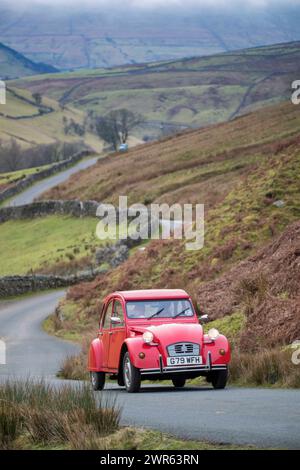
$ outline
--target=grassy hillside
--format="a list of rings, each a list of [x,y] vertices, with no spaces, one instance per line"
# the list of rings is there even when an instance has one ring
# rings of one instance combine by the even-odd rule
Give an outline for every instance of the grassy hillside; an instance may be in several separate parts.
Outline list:
[[[52,73],[58,70],[54,67],[46,64],[40,63],[36,63],[26,57],[15,50],[8,47],[4,44],[0,42],[0,77],[5,80],[20,77],[33,75],[47,73]]]
[[[132,202],[136,195],[142,196],[142,186],[150,200],[206,202],[206,220],[205,244],[202,250],[189,252],[185,250],[184,241],[154,241],[149,243],[144,251],[136,251],[123,265],[91,282],[70,289],[65,304],[61,307],[68,309],[68,326],[72,324],[72,331],[87,332],[97,317],[99,298],[111,290],[162,287],[182,287],[192,294],[202,310],[206,311],[209,304],[204,302],[201,294],[207,282],[213,282],[243,260],[251,256],[281,233],[291,223],[300,219],[300,190],[298,182],[300,174],[299,127],[299,113],[296,107],[288,103],[279,105],[246,116],[229,123],[190,133],[146,147],[142,156],[142,148],[129,152],[124,166],[118,165],[124,182],[123,194],[129,193]],[[76,181],[56,193],[61,197],[76,193],[78,197],[85,196],[84,188],[89,180],[89,190],[96,196],[102,195],[108,201],[115,201],[120,182],[108,190],[100,174],[108,180],[110,174],[116,174],[116,166],[121,157],[112,156],[100,166],[98,171],[83,173],[83,180]],[[246,309],[241,301],[224,310],[228,291],[222,293],[220,305],[210,309],[211,319],[242,312],[248,320],[252,310]],[[287,301],[284,312],[289,316],[290,323],[297,322],[298,311]],[[297,339],[298,332],[282,329],[281,344]],[[275,324],[279,327],[282,318],[279,314],[268,327],[269,345],[274,344],[272,333]],[[151,162],[155,160],[160,171],[157,180],[161,182],[153,189],[156,180],[152,172]],[[248,331],[253,346],[261,332],[255,328]],[[287,289],[278,285],[277,301],[284,300]],[[141,173],[138,167],[139,160],[149,171]],[[288,294],[291,299],[296,293],[290,281],[291,289]],[[227,172],[233,161],[237,164],[237,169]],[[129,168],[138,168],[134,175],[129,175]],[[261,302],[265,297],[255,297],[257,302]],[[293,276],[294,282],[299,273],[295,270]],[[279,200],[283,201],[282,205],[273,204]],[[252,296],[257,296],[255,288]],[[64,331],[63,323],[59,328]],[[219,186],[217,176],[221,182]]]
[[[291,96],[291,82],[300,74],[300,42],[257,48],[205,57],[185,59],[172,62],[163,62],[113,69],[85,70],[46,77],[40,76],[19,81],[18,85],[58,100],[63,104],[71,104],[82,111],[92,110],[100,114],[104,114],[112,109],[125,107],[144,116],[144,123],[137,132],[139,136],[156,136],[183,126],[197,127],[227,120],[263,106],[272,104]]]

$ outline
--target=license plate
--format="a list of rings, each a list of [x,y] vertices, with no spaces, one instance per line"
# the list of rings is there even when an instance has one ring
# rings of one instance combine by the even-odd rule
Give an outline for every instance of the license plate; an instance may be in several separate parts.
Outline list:
[[[183,357],[168,357],[167,360],[167,366],[172,366],[191,365],[201,365],[202,363],[202,356],[185,356]]]

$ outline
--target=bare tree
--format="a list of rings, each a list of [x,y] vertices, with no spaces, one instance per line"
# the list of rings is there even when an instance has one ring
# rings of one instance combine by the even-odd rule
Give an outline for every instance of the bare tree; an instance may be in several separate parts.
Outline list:
[[[19,166],[21,152],[21,148],[15,139],[11,139],[11,143],[10,145],[9,152],[5,152],[4,155],[4,161],[6,164],[8,171],[14,171],[18,170]]]
[[[37,106],[40,106],[42,103],[42,95],[39,93],[37,92],[32,94],[32,98],[33,98]]]
[[[111,119],[116,123],[118,130],[120,134],[120,138],[122,143],[126,143],[127,140],[131,131],[140,124],[142,120],[142,116],[136,114],[131,111],[127,109],[118,109],[120,110],[115,110],[110,113]]]
[[[120,143],[120,136],[115,122],[114,122],[110,119],[106,117],[100,117],[96,118],[95,126],[95,130],[99,137],[103,139],[106,142],[113,146],[114,150],[117,150]]]
[[[113,146],[114,149],[117,150],[120,143],[126,143],[130,133],[133,129],[139,125],[142,120],[141,116],[130,111],[126,109],[119,109],[109,112],[105,117],[95,117],[94,115],[90,115],[87,119],[94,119],[95,122],[94,127],[97,134],[104,140]]]

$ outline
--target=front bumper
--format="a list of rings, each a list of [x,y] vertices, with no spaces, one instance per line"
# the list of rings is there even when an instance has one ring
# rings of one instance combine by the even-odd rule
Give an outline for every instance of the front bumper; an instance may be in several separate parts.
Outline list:
[[[224,370],[227,370],[227,364],[220,364],[212,365],[211,355],[210,351],[207,356],[207,360],[206,364],[201,365],[187,366],[170,366],[168,367],[163,365],[163,360],[161,354],[159,357],[159,361],[160,367],[158,368],[144,369],[140,369],[141,375],[145,375],[170,374],[176,373],[205,372]]]
[[[203,366],[184,367],[186,366],[178,367],[166,367],[162,368],[162,370],[158,368],[156,369],[140,369],[140,373],[143,375],[164,374],[177,373],[198,372],[208,372],[213,371],[226,370],[228,366],[224,365],[217,365],[209,367],[205,365],[201,365]]]

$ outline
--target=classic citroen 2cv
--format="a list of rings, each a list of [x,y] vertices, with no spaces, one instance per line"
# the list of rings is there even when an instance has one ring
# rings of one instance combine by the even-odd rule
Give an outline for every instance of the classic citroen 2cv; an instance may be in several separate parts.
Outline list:
[[[128,392],[138,392],[142,379],[155,380],[170,379],[176,387],[183,387],[187,379],[203,376],[210,382],[215,389],[221,389],[226,386],[230,356],[230,347],[227,339],[213,328],[204,334],[190,297],[184,290],[156,290],[122,291],[113,293],[105,298],[101,312],[98,336],[90,345],[88,366],[94,390],[100,390],[104,388],[106,374],[112,379],[116,379],[120,386],[125,386]]]

